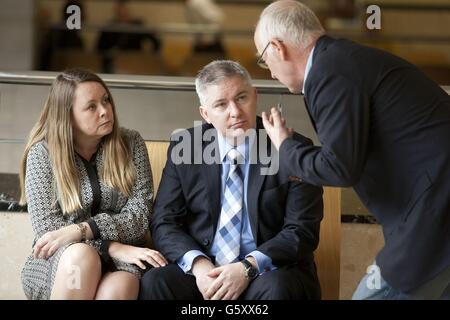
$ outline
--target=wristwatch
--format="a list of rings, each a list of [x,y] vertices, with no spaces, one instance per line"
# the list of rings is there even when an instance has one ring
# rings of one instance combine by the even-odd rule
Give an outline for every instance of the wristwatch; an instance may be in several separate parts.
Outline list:
[[[244,265],[244,274],[246,278],[247,279],[251,280],[255,279],[258,275],[259,273],[258,269],[253,266],[247,259],[245,259],[240,262]]]

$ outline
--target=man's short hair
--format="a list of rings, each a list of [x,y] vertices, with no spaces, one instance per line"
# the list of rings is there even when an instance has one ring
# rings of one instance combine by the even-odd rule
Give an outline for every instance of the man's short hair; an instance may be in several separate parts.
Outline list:
[[[325,33],[324,29],[315,13],[305,5],[297,1],[287,0],[283,0],[274,2],[265,8],[261,14],[255,30],[258,40],[264,43],[268,42],[271,38],[275,38],[289,42],[301,48],[306,48],[314,38],[321,36]]]
[[[195,81],[196,91],[200,101],[201,106],[205,104],[207,98],[205,93],[208,86],[212,85],[216,85],[224,80],[235,76],[239,76],[245,82],[249,85],[251,85],[251,79],[250,75],[246,69],[237,62],[229,60],[215,60],[202,68],[197,75]]]

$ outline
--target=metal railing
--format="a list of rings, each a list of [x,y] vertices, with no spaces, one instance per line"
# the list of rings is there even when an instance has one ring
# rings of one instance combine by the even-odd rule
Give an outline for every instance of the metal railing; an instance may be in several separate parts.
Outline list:
[[[195,91],[194,77],[151,76],[122,75],[100,74],[100,76],[105,82],[108,87],[116,88],[152,90],[175,91]],[[32,85],[38,85],[49,86],[54,80],[59,73],[55,72],[25,71],[27,72],[0,72],[0,83],[9,84]],[[252,83],[260,94],[291,94],[287,88],[278,81],[270,80],[253,80]],[[450,86],[441,86],[445,91],[450,94]]]
[[[137,76],[102,74],[99,75],[105,82],[108,87],[112,88],[116,88],[152,90],[175,91],[195,91],[194,78],[190,77],[151,76]],[[57,72],[48,72],[28,71],[26,72],[0,72],[0,83],[10,84],[31,85],[38,85],[49,86],[54,80],[59,73]],[[266,94],[290,94],[289,90],[283,85],[277,81],[269,80],[253,80],[252,82],[259,93]]]

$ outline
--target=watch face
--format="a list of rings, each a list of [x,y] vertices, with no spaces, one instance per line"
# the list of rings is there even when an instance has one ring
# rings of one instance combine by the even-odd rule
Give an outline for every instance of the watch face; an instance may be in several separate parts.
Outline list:
[[[252,267],[248,269],[248,273],[247,273],[249,278],[253,278],[257,276],[258,272],[257,272],[256,268]]]
[[[242,260],[244,261],[240,261],[244,264],[245,268],[245,273],[246,277],[250,279],[254,279],[258,274],[258,269],[254,267],[253,266],[248,260]]]

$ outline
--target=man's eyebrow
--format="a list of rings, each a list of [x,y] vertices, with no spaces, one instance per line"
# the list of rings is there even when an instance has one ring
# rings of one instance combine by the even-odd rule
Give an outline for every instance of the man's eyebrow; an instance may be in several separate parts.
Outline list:
[[[248,93],[247,90],[244,90],[240,91],[240,92],[236,94],[236,97],[243,94],[247,94]]]
[[[226,99],[224,98],[220,98],[218,99],[214,101],[213,100],[213,104],[217,104],[217,103],[226,101]]]
[[[247,94],[248,92],[248,91],[244,89],[244,90],[241,91],[237,93],[234,97],[237,97],[243,94]],[[217,103],[226,101],[226,98],[220,98],[214,101],[213,102],[212,104],[217,104]]]

